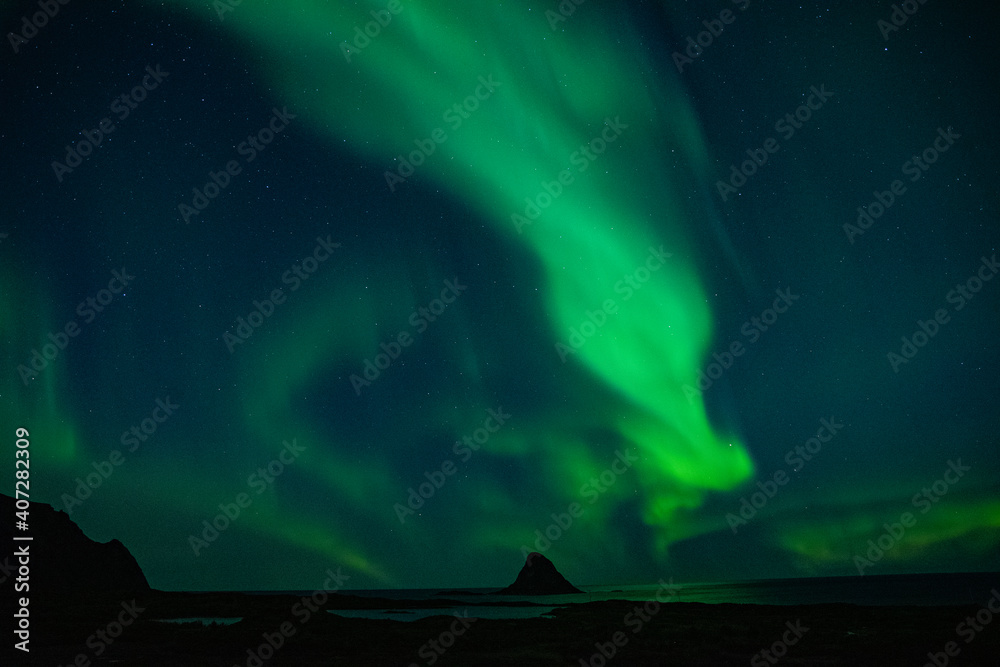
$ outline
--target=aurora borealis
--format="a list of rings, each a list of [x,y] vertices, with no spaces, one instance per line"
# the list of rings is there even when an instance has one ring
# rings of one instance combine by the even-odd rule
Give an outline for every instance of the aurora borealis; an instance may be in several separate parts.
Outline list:
[[[869,573],[995,570],[1000,534],[996,413],[1000,284],[994,278],[997,219],[997,73],[986,26],[969,10],[927,3],[896,32],[880,29],[892,5],[834,8],[811,4],[636,2],[205,2],[179,1],[65,5],[30,39],[6,41],[0,77],[5,91],[0,303],[4,369],[0,411],[7,434],[22,426],[32,433],[32,498],[66,510],[90,537],[125,542],[155,588],[180,590],[313,589],[331,567],[350,574],[349,588],[490,586],[508,583],[538,535],[549,535],[545,553],[571,582],[589,584],[858,574],[855,559],[908,509],[916,520]],[[39,9],[24,1],[4,8],[5,36]],[[927,159],[938,136],[958,137]]]

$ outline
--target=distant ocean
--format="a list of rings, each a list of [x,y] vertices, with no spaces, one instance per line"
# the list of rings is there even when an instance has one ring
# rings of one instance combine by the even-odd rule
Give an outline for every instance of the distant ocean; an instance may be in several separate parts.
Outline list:
[[[673,601],[682,602],[787,605],[842,603],[861,605],[910,605],[927,606],[950,605],[982,605],[991,597],[993,588],[1000,590],[1000,573],[959,573],[955,574],[932,574],[809,578],[712,583],[691,583],[673,580],[678,593]],[[346,595],[402,601],[425,600],[449,600],[459,603],[451,607],[360,610],[336,610],[331,607],[331,613],[349,617],[412,620],[432,615],[463,614],[480,618],[521,618],[541,616],[559,606],[591,601],[624,600],[640,602],[653,599],[661,585],[656,583],[630,586],[579,586],[584,594],[528,597],[490,595],[496,588],[481,589],[471,588],[458,589],[475,595],[462,595],[450,592],[457,589],[395,589],[342,591]],[[510,607],[498,603],[529,602],[542,606]],[[314,591],[298,591],[293,594],[311,595]]]

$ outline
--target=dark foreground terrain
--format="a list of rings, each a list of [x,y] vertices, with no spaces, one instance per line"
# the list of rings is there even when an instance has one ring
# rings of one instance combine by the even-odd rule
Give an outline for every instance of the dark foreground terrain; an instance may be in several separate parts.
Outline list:
[[[933,665],[927,653],[937,654],[937,664],[996,665],[1000,650],[1000,620],[981,606],[953,607],[865,607],[843,604],[772,606],[670,602],[660,605],[621,601],[583,603],[557,609],[550,617],[521,620],[475,620],[475,606],[468,606],[468,619],[442,615],[412,622],[348,619],[325,611],[336,608],[385,608],[387,602],[333,594],[324,607],[312,613],[298,596],[250,596],[239,594],[192,594],[151,592],[129,599],[92,600],[34,614],[29,662],[19,653],[12,664],[158,666],[210,665],[259,667],[263,665],[519,665],[774,665]],[[173,624],[159,618],[238,617],[244,620],[231,625]],[[427,602],[391,603],[393,609],[450,605],[441,599]],[[950,641],[954,658],[944,654]]]

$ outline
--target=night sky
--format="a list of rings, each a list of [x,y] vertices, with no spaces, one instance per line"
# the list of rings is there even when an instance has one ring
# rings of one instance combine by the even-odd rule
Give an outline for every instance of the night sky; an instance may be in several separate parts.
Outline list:
[[[35,30],[36,2],[3,3],[0,235],[0,413],[9,465],[1,489],[12,495],[14,428],[31,432],[31,497],[65,511],[95,540],[121,539],[157,589],[314,589],[338,566],[352,588],[503,586],[513,581],[527,551],[542,551],[576,585],[816,576],[996,570],[1000,548],[998,398],[998,93],[994,25],[974,3],[902,3],[916,11],[896,30],[892,3],[583,2],[502,2],[157,1],[63,4]]]

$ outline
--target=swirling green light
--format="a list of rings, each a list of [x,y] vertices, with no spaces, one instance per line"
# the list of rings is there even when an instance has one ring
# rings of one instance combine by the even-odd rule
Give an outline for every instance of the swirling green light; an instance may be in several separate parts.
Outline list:
[[[402,10],[347,59],[341,46],[383,6],[365,2],[366,10],[318,1],[289,3],[244,3],[225,15],[223,25],[264,58],[265,76],[294,113],[338,147],[345,145],[361,159],[396,170],[395,156],[408,154],[439,127],[447,138],[391,196],[406,196],[406,189],[432,183],[469,203],[503,236],[528,246],[542,269],[544,302],[553,342],[562,340],[606,299],[617,299],[619,310],[571,359],[604,385],[618,404],[592,407],[587,422],[611,430],[642,453],[637,477],[644,496],[644,520],[657,529],[660,548],[681,535],[672,527],[680,511],[697,507],[706,492],[733,488],[753,474],[751,460],[740,442],[714,432],[701,401],[689,402],[680,388],[696,375],[712,336],[711,317],[688,242],[682,198],[663,176],[667,162],[655,146],[670,145],[697,175],[707,161],[695,114],[676,82],[616,43],[638,36],[596,5],[582,9],[557,33],[524,3],[507,3],[503,9],[479,3],[402,3]],[[285,409],[288,394],[300,389],[323,358],[371,355],[380,340],[370,329],[364,337],[316,317],[294,337],[278,335],[270,354],[284,360],[266,381],[247,385],[269,387],[246,398],[258,406],[252,428],[278,436],[274,424],[296,419]],[[497,437],[496,449],[509,455],[536,446],[568,475],[555,475],[546,485],[569,494],[603,465],[603,456],[583,453],[591,444],[576,436],[554,433],[564,420],[552,417]],[[348,490],[360,476],[392,495],[377,465],[370,469],[328,453],[312,473],[344,491],[346,502],[359,502]],[[511,218],[561,172],[574,168],[574,180],[532,224],[517,230]],[[672,258],[626,301],[616,283],[642,265],[651,246],[670,250]],[[584,170],[573,167],[573,157],[611,122],[628,127]],[[444,113],[474,93],[484,77],[498,84],[456,128]],[[204,16],[203,3],[174,2]],[[534,527],[528,513],[522,513],[522,531]],[[317,346],[301,343],[303,335],[323,342]],[[411,302],[395,308],[404,315]]]

